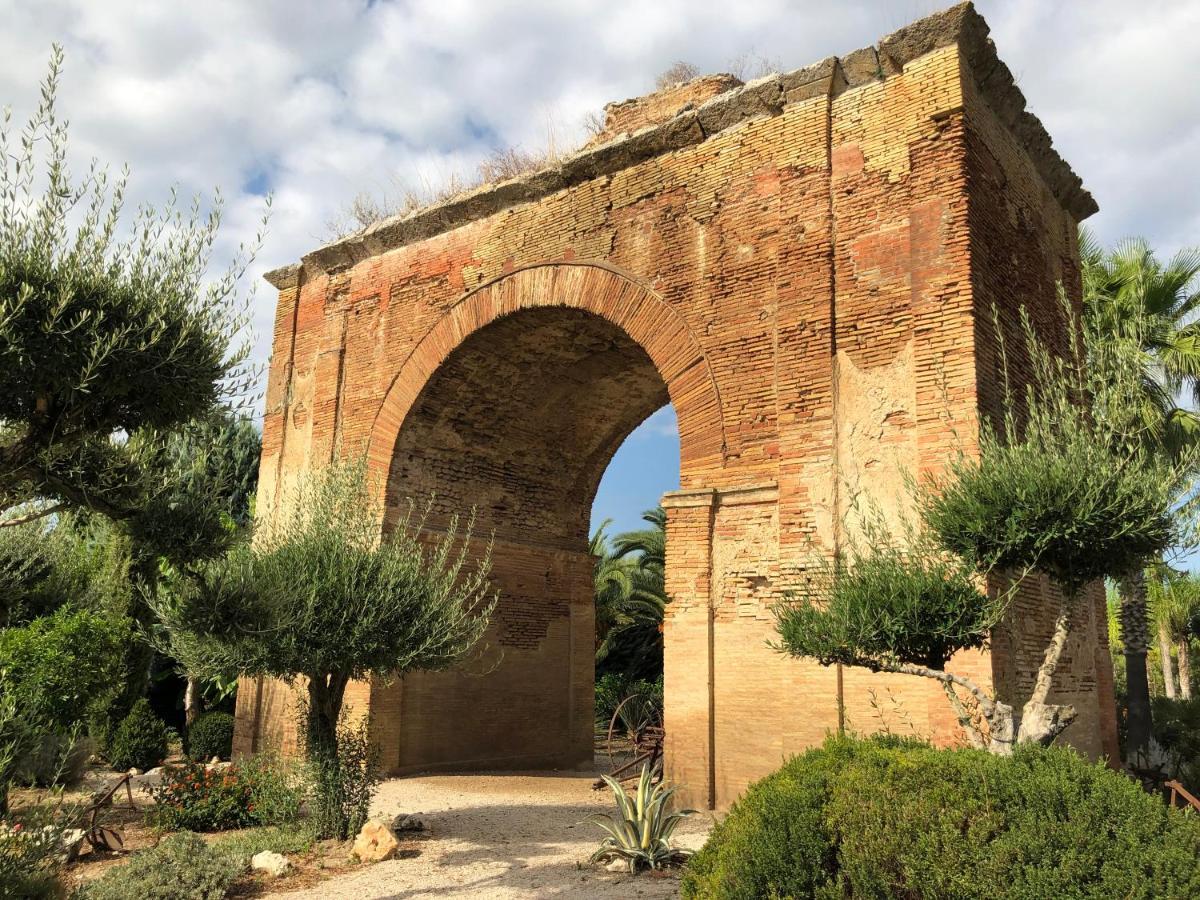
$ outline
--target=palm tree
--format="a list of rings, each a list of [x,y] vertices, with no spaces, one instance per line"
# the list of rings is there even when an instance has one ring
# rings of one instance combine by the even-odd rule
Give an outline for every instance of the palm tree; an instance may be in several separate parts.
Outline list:
[[[1178,696],[1185,700],[1191,699],[1190,641],[1194,633],[1193,629],[1200,619],[1200,578],[1192,574],[1165,570],[1160,577],[1152,579],[1149,584],[1150,609],[1158,631],[1166,695],[1172,698],[1176,696],[1175,673],[1170,652],[1174,649],[1178,663]]]
[[[642,518],[652,527],[619,534],[613,539],[611,549],[604,531],[610,523],[607,519],[591,538],[591,551],[596,560],[594,572],[596,597],[597,645],[597,662],[617,665],[631,677],[653,679],[661,672],[662,644],[662,626],[666,602],[664,579],[665,567],[665,512],[659,508],[645,512]]]
[[[618,558],[610,548],[606,530],[611,524],[611,519],[605,519],[593,534],[589,542],[589,552],[594,560],[593,578],[594,582],[596,642],[598,652],[604,644],[609,632],[618,622],[625,599],[633,588],[629,561]]]
[[[665,572],[665,544],[666,512],[661,506],[643,513],[642,519],[652,527],[619,534],[616,539],[616,552],[619,558],[637,554],[639,566],[644,569],[652,569],[661,574]]]
[[[1089,365],[1120,383],[1119,401],[1097,411],[1120,421],[1115,429],[1177,461],[1193,454],[1200,441],[1200,416],[1176,403],[1182,393],[1200,402],[1200,324],[1195,321],[1200,295],[1195,286],[1200,269],[1200,249],[1184,250],[1162,265],[1144,239],[1130,239],[1105,252],[1086,228],[1080,231],[1080,252],[1083,271],[1084,328]],[[1128,745],[1131,753],[1145,752],[1149,747],[1151,725],[1146,656],[1150,640],[1145,572],[1136,571],[1121,579],[1119,616],[1128,687]]]

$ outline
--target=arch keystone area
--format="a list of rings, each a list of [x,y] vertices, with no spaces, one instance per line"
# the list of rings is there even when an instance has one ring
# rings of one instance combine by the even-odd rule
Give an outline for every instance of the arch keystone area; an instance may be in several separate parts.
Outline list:
[[[962,4],[882,38],[877,45],[747,84],[711,77],[610,106],[604,134],[559,164],[369,227],[267,276],[279,293],[264,417],[259,511],[288,502],[287,487],[312,469],[368,448],[370,468],[385,487],[386,528],[408,498],[435,497],[427,528],[474,509],[479,534],[494,535],[492,575],[501,597],[483,652],[456,671],[368,679],[347,692],[352,707],[366,711],[388,771],[562,768],[591,765],[595,633],[589,512],[603,470],[636,424],[670,401],[680,421],[681,487],[666,496],[665,771],[687,805],[724,807],[787,756],[819,743],[842,722],[862,732],[881,725],[872,697],[894,695],[908,717],[884,724],[953,743],[960,729],[941,691],[910,677],[828,669],[772,652],[774,603],[808,584],[815,566],[854,530],[852,512],[869,498],[893,518],[904,508],[906,475],[937,472],[954,453],[971,452],[979,421],[1002,408],[1001,344],[1022,345],[1021,306],[1043,339],[1056,346],[1068,338],[1057,289],[1080,301],[1077,225],[1097,206],[1030,112],[971,4]],[[1080,712],[1061,738],[1095,758],[1117,754],[1115,708],[1102,591],[1082,597],[1071,642],[1056,675],[1056,699]],[[1016,706],[1023,704],[1052,625],[1054,603],[1031,585],[985,651],[960,655],[950,665]],[[239,691],[234,749],[295,748],[288,687],[267,680]]]
[[[559,306],[584,310],[596,314],[622,329],[647,353],[666,384],[677,415],[681,441],[681,464],[691,475],[719,465],[725,441],[718,390],[704,354],[682,317],[648,286],[616,267],[599,261],[563,261],[528,265],[497,277],[466,293],[437,323],[412,351],[391,383],[371,429],[367,455],[371,475],[382,483],[386,478],[402,424],[421,390],[436,370],[465,339],[498,318],[528,309]]]

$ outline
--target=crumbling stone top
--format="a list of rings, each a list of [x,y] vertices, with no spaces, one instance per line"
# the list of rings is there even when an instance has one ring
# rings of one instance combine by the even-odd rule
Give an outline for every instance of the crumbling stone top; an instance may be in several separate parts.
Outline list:
[[[714,97],[742,86],[744,82],[732,75],[722,73],[702,76],[672,85],[643,96],[610,103],[604,107],[605,116],[603,129],[588,141],[584,148],[593,147],[633,133],[645,127],[658,125],[682,113],[695,108]]]
[[[744,84],[730,75],[707,76],[642,97],[607,105],[604,131],[580,151],[543,170],[479,188],[428,207],[377,222],[359,232],[326,245],[304,256],[301,262],[266,273],[266,279],[280,290],[295,286],[303,269],[311,273],[331,271],[492,215],[504,209],[541,198],[573,185],[625,169],[652,157],[693,145],[746,119],[779,115],[787,105],[821,95],[832,96],[901,72],[905,64],[942,47],[958,44],[966,65],[989,106],[1025,148],[1055,197],[1078,222],[1099,210],[1093,198],[1057,151],[1043,125],[1026,107],[1026,100],[989,37],[989,25],[968,1],[908,25],[881,39],[877,46],[864,48],[787,73],[770,75]]]

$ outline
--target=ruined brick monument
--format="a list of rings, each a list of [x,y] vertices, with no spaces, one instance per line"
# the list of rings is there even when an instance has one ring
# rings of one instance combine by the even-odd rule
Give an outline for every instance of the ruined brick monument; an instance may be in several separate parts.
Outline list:
[[[594,617],[588,532],[592,498],[612,454],[639,422],[670,401],[679,420],[682,489],[666,495],[668,612],[665,628],[667,770],[693,806],[725,806],[755,779],[835,729],[913,731],[948,743],[958,728],[943,694],[920,679],[835,669],[783,658],[765,645],[773,634],[770,604],[847,539],[864,497],[896,516],[909,505],[902,474],[937,471],[952,452],[971,452],[978,420],[999,407],[999,364],[993,306],[1014,345],[1022,303],[1048,341],[1066,333],[1055,284],[1079,298],[1076,224],[1096,210],[997,57],[982,20],[968,3],[914,24],[863,50],[746,84],[717,75],[609,107],[606,131],[558,165],[374,226],[268,275],[279,296],[265,417],[259,505],[270,510],[304,471],[365,450],[393,514],[410,499],[436,494],[435,527],[453,512],[477,509],[478,534],[494,533],[493,570],[502,598],[484,651],[459,671],[353,684],[347,701],[367,712],[389,772],[586,766],[592,755]],[[1102,597],[1094,591],[1081,603],[1055,695],[1080,710],[1064,738],[1095,758],[1116,753],[1114,703]],[[961,654],[951,665],[1017,702],[1030,687],[1053,616],[1045,585],[1027,590],[986,653]],[[276,682],[244,682],[237,707],[237,751],[295,742],[289,690]]]

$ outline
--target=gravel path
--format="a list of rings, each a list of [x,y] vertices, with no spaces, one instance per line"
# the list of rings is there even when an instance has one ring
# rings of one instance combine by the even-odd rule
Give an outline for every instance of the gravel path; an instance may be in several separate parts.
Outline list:
[[[310,900],[374,900],[436,897],[441,898],[657,898],[677,896],[678,878],[614,873],[585,865],[603,833],[596,826],[578,823],[596,812],[610,810],[612,793],[592,791],[593,774],[435,775],[389,780],[381,786],[374,810],[389,820],[399,812],[423,813],[431,831],[416,845],[416,854],[371,866],[303,890],[269,895],[269,899]],[[699,813],[679,826],[677,844],[695,848],[702,844],[712,819]]]

